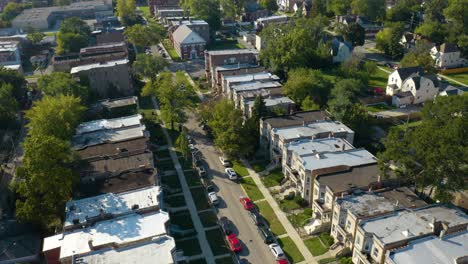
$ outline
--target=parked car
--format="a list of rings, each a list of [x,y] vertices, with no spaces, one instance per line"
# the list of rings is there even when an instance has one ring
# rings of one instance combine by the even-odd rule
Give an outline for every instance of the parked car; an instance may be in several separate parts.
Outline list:
[[[206,170],[204,166],[202,165],[197,167],[196,167],[198,174],[200,177],[205,177],[206,175]]]
[[[219,204],[219,199],[216,193],[214,192],[210,192],[209,194],[208,192],[208,197],[211,204],[216,206],[217,205]]]
[[[252,201],[247,197],[241,196],[240,199],[241,204],[243,205],[244,209],[248,210],[252,210],[254,209],[254,205]]]
[[[220,220],[220,224],[223,231],[227,236],[233,232],[233,228],[232,223],[227,217],[221,217]]]
[[[238,177],[235,171],[231,168],[226,168],[225,170],[227,177],[231,180],[237,180]]]
[[[237,253],[241,251],[242,251],[242,246],[239,240],[235,234],[233,233],[227,236],[227,237],[229,244],[230,248],[233,252]]]
[[[286,259],[279,259],[279,261],[278,259],[276,263],[279,264],[289,264],[289,261]]]
[[[192,164],[194,168],[197,167],[201,166],[203,165],[202,160],[202,158],[198,155],[192,155],[192,163],[194,164]]]
[[[231,165],[230,161],[228,160],[229,159],[223,156],[220,156],[219,159],[224,167],[230,167]]]
[[[270,243],[269,247],[276,260],[283,259],[285,258],[285,255],[283,251],[279,245],[275,243],[271,244]]]
[[[257,228],[258,232],[265,244],[270,244],[274,242],[275,242],[274,237],[274,236],[267,226],[265,225],[263,226],[258,226]]]
[[[264,225],[264,223],[265,223],[263,218],[258,211],[254,210],[250,210],[249,213],[250,218],[253,220],[255,225],[260,226]]]

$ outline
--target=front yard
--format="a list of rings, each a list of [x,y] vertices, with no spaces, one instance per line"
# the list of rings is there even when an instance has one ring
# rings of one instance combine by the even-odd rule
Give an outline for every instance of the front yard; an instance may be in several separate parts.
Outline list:
[[[263,182],[266,187],[268,188],[280,185],[281,181],[284,179],[284,175],[282,172],[281,168],[279,168],[272,171],[266,176],[262,177]]]
[[[248,177],[249,178],[242,178],[240,181],[241,185],[247,194],[248,197],[253,201],[264,199],[264,196],[259,189],[252,178]]]
[[[289,236],[282,238],[278,238],[278,242],[281,247],[287,256],[291,261],[293,263],[297,263],[302,261],[305,259],[293,241]]]
[[[244,177],[248,176],[249,174],[247,170],[243,164],[239,161],[233,161],[233,168],[234,170],[239,176]]]
[[[304,240],[304,242],[307,248],[308,248],[312,255],[317,256],[322,255],[327,252],[330,247],[333,243],[333,239],[329,234],[324,232],[319,235],[319,236]]]
[[[369,86],[373,88],[378,87],[384,89],[386,88],[388,80],[389,73],[388,73],[384,71],[379,68],[377,68],[374,74],[371,75],[369,79]]]
[[[255,203],[263,217],[268,221],[271,231],[277,236],[281,235],[286,233],[286,231],[269,204],[268,201],[263,201],[261,202]]]

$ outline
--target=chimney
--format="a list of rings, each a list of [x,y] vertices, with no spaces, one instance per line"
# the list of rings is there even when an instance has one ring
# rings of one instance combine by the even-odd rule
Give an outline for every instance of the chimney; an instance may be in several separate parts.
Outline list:
[[[345,144],[343,142],[342,147],[342,151],[346,150],[345,149]]]

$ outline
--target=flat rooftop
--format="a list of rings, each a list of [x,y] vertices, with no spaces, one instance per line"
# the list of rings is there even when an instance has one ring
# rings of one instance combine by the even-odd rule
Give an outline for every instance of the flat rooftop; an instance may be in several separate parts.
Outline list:
[[[301,111],[303,112],[298,112],[288,115],[281,116],[277,117],[268,117],[262,118],[262,122],[269,124],[273,128],[279,128],[291,126],[296,126],[303,125],[303,123],[307,123],[330,119],[329,118],[325,111]]]
[[[208,23],[206,21],[202,20],[184,20],[180,21],[181,20],[177,21],[173,21],[172,24],[175,25],[208,25]],[[174,10],[160,10],[159,12],[170,11],[168,12],[176,11]],[[185,11],[182,9],[175,9],[178,11]]]
[[[286,96],[272,96],[274,97],[269,97],[263,98],[263,100],[265,104],[266,107],[270,107],[283,104],[295,104],[295,102],[293,100]],[[249,100],[248,99],[247,104],[253,106],[255,102],[255,100]]]
[[[288,16],[284,15],[280,15],[276,16],[272,16],[259,18],[255,21],[258,23],[259,22],[267,22],[279,20],[287,20],[288,18]]]
[[[159,186],[154,186],[146,188],[135,190],[117,194],[111,193],[101,195],[78,200],[74,200],[67,202],[65,211],[66,211],[64,226],[65,228],[71,226],[86,223],[87,219],[91,219],[99,216],[102,214],[109,214],[115,217],[121,215],[130,213],[136,211],[159,207],[159,202],[158,198],[161,191]]]
[[[79,124],[76,130],[76,134],[82,134],[101,130],[112,129],[116,129],[129,127],[141,125],[142,115],[139,114],[111,119],[103,119],[86,122]]]
[[[362,222],[361,226],[365,232],[374,234],[374,236],[380,239],[384,244],[388,244],[407,239],[411,237],[427,234],[430,234],[434,231],[432,227],[434,219],[437,221],[441,221],[450,227],[468,223],[468,216],[460,210],[439,205],[430,207],[414,210],[407,210],[399,211],[393,214],[382,217],[372,219]]]
[[[134,170],[146,169],[150,169],[154,167],[153,158],[153,152],[146,152],[139,154],[133,155],[114,158],[95,160],[97,161],[88,161],[86,165],[84,165],[80,171],[83,178],[92,177],[97,177],[101,176],[106,177],[115,177],[119,175],[123,172]]]
[[[254,54],[258,55],[259,53],[257,50],[253,49],[232,49],[230,50],[221,50],[205,51],[210,55],[231,55],[248,54]]]
[[[273,74],[269,72],[264,72],[248,74],[247,74],[228,76],[225,77],[224,80],[229,83],[236,83],[249,82],[259,80],[279,80],[280,78],[276,75]]]
[[[19,42],[17,41],[0,41],[0,52],[12,52],[17,50],[19,45]]]
[[[114,129],[101,130],[89,133],[82,134],[73,136],[72,140],[72,144],[73,148],[78,150],[87,147],[107,143],[114,143],[129,140],[135,139],[148,136],[145,125],[139,125],[141,126],[125,128],[116,130]]]
[[[107,108],[113,108],[127,106],[132,105],[136,105],[138,102],[138,98],[135,96],[131,96],[129,97],[120,98],[114,99],[109,99],[98,101],[98,103],[97,104]]]
[[[167,212],[159,211],[155,213],[142,215],[136,214],[131,214],[110,220],[98,222],[93,226],[87,228],[64,233],[44,238],[43,251],[47,251],[56,248],[60,247],[60,259],[66,258],[75,255],[92,252],[93,248],[104,247],[123,246],[147,239],[166,234],[166,224],[170,218]]]
[[[216,72],[230,71],[242,69],[252,68],[256,68],[260,67],[259,65],[255,64],[229,64],[225,65],[217,66],[215,69]]]
[[[415,208],[428,205],[406,186],[394,189],[357,195],[352,195],[342,198],[338,198],[336,202],[340,204],[341,208],[346,210],[358,217],[371,217],[373,216],[392,212],[399,209],[408,208]]]
[[[351,149],[343,151],[325,152],[314,154],[312,153],[299,156],[305,169],[317,174],[321,174],[326,170],[337,167],[341,167],[343,168],[350,167],[354,167],[364,165],[373,164],[377,162],[376,157],[365,149]]]
[[[120,157],[139,154],[146,152],[148,150],[149,142],[149,138],[145,137],[129,140],[113,143],[107,143],[86,147],[78,150],[78,154],[82,160],[95,159],[102,159]]]
[[[96,63],[90,64],[74,67],[70,70],[70,73],[73,74],[78,73],[82,71],[86,71],[96,69],[109,68],[122,65],[126,65],[130,62],[129,61],[128,59],[122,59],[124,60],[107,61],[109,62],[100,63]]]
[[[355,132],[342,123],[338,121],[326,121],[320,121],[309,123],[308,124],[283,128],[274,128],[273,131],[277,135],[284,140],[289,140],[308,137],[311,137],[323,134],[343,133],[344,132],[350,134]]]
[[[164,235],[154,238],[150,241],[116,249],[112,248],[96,251],[76,257],[73,264],[92,264],[115,263],[138,264],[170,263],[175,263],[172,254],[175,249],[175,242],[173,238],[166,235]]]
[[[264,82],[258,81],[252,81],[254,82],[250,82],[242,83],[237,85],[233,85],[232,84],[231,89],[237,92],[245,91],[262,89],[273,88],[282,87],[281,83],[280,83],[276,81],[268,81]]]
[[[390,252],[389,258],[393,264],[424,263],[466,263],[455,261],[459,258],[467,257],[468,253],[468,231],[452,234],[440,238],[436,236],[432,236],[409,242],[408,246]]]
[[[318,139],[302,139],[295,141],[289,143],[285,145],[287,150],[295,153],[299,156],[327,152],[333,152],[354,149],[354,146],[344,139],[340,138],[322,138]]]

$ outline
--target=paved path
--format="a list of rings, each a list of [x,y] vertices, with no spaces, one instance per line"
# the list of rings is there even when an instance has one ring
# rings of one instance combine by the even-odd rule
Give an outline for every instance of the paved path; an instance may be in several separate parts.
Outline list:
[[[458,84],[462,86],[466,86],[464,87],[468,86],[468,84],[463,83],[447,76],[442,74],[436,74],[440,77],[450,81]]]
[[[277,217],[286,230],[289,236],[294,242],[306,260],[300,263],[309,263],[314,264],[318,263],[317,261],[305,245],[298,233],[287,218],[285,214],[280,208],[277,202],[272,196],[261,180],[259,175],[252,169],[250,165],[247,161],[243,160],[244,165],[252,178],[265,198],[268,202],[277,216]]]
[[[180,181],[184,196],[186,202],[197,233],[197,237],[201,247],[203,255],[205,259],[208,264],[215,264],[214,256],[209,245],[205,234],[205,230],[198,215],[197,209],[192,197],[190,190],[185,178],[182,167],[180,164],[176,154],[172,145],[172,141],[169,135],[165,126],[161,123],[162,130],[166,138],[168,145],[168,149],[175,166],[176,171]],[[157,112],[158,116],[160,116],[160,111],[158,106],[154,98],[152,98],[153,105]]]

